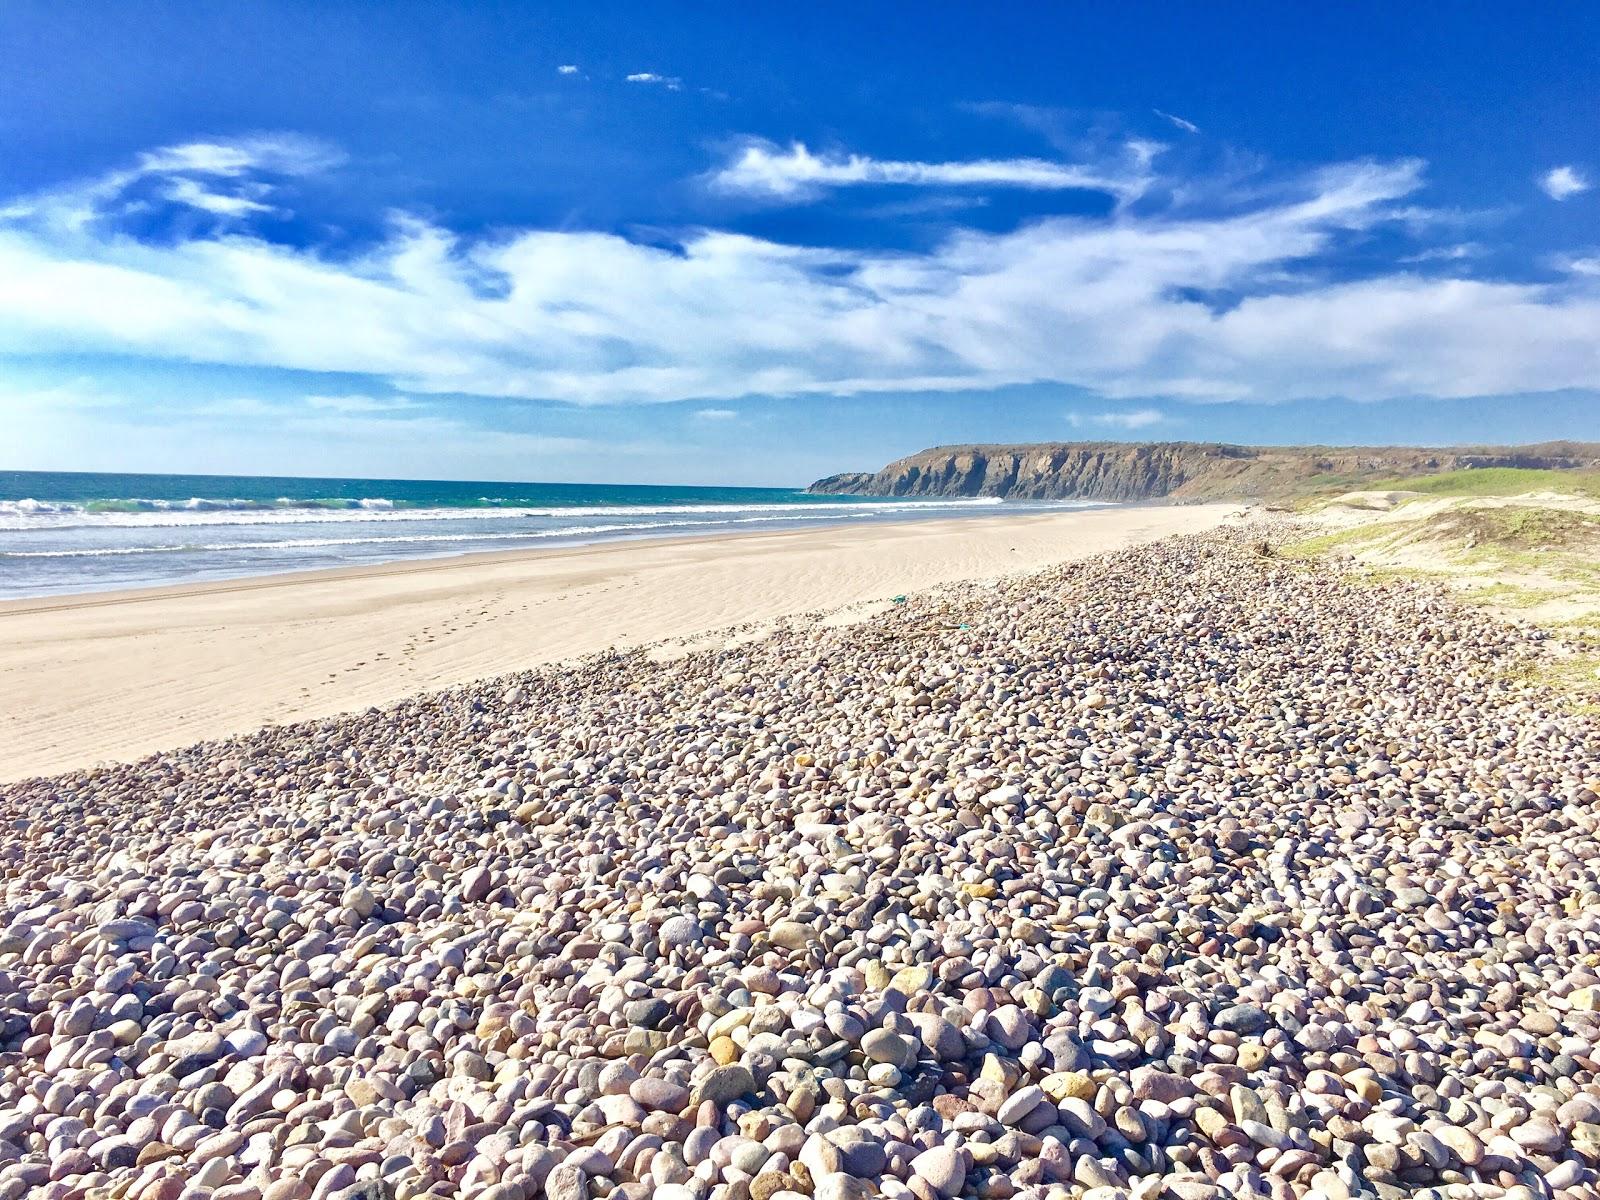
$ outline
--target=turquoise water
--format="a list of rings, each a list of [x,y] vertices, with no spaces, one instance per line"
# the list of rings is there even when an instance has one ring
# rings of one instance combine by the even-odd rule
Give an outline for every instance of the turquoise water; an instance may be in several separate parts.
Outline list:
[[[123,474],[0,472],[0,596],[12,597],[142,586],[482,551],[576,544],[626,538],[671,537],[783,529],[1084,506],[1075,502],[1027,503],[964,498],[903,500],[818,496],[791,489]]]

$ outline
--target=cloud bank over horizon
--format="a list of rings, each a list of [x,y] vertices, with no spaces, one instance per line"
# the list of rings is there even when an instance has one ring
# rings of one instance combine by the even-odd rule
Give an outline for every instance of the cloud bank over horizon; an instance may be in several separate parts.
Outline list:
[[[1430,211],[1418,205],[1425,169],[1418,160],[1338,162],[1234,191],[1223,204],[1139,197],[1153,188],[1154,147],[1124,150],[1120,175],[1098,166],[1022,158],[939,163],[827,155],[751,142],[708,178],[708,187],[807,202],[815,189],[886,186],[936,191],[953,187],[1088,188],[1120,200],[1108,215],[1042,216],[999,231],[953,226],[920,250],[782,241],[705,225],[645,239],[614,232],[515,227],[467,235],[422,212],[391,211],[383,235],[357,249],[276,238],[275,223],[289,214],[279,185],[338,169],[339,149],[281,132],[150,149],[123,170],[0,202],[0,354],[104,357],[351,375],[408,392],[603,406],[784,396],[971,391],[1050,382],[1108,399],[1262,403],[1319,399],[1452,398],[1593,388],[1600,377],[1600,281],[1579,266],[1541,278],[1472,272],[1470,256],[1433,255]],[[1333,270],[1353,246],[1364,252],[1360,271]],[[164,204],[191,216],[163,222]]]

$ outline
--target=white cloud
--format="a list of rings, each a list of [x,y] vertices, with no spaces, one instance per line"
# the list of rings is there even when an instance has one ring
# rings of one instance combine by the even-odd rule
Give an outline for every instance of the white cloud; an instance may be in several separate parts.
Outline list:
[[[1481,256],[1488,252],[1486,247],[1479,243],[1469,242],[1444,246],[1434,247],[1401,257],[1398,261],[1405,264],[1433,262],[1457,262]]]
[[[1539,185],[1553,200],[1562,201],[1590,189],[1592,185],[1584,175],[1571,165],[1563,165],[1550,170],[1539,179]]]
[[[1419,163],[1348,163],[1315,172],[1277,195],[1241,203],[1225,215],[1177,217],[1121,211],[1107,218],[1052,218],[998,233],[962,231],[919,253],[800,246],[710,230],[686,232],[675,245],[645,244],[605,233],[527,230],[469,239],[416,217],[397,218],[389,237],[357,258],[209,229],[147,244],[120,232],[109,216],[66,229],[52,213],[0,223],[0,355],[118,355],[156,361],[315,371],[361,379],[352,388],[558,400],[582,404],[732,401],[744,396],[966,390],[1045,382],[1078,387],[1108,399],[1277,400],[1482,395],[1592,387],[1600,374],[1600,288],[1580,272],[1549,283],[1417,274],[1400,265],[1343,282],[1326,282],[1347,239],[1396,218],[1420,183]]]
[[[269,213],[275,211],[271,206],[242,195],[230,195],[210,190],[190,178],[176,178],[164,193],[169,200],[220,216],[238,217],[253,213]]]
[[[580,69],[574,64],[564,64],[557,67],[558,73],[562,75],[576,75]]]
[[[1200,131],[1198,126],[1192,122],[1180,116],[1174,115],[1158,108],[1151,110],[1156,114],[1184,132],[1197,135]]]
[[[290,134],[262,134],[226,141],[198,141],[169,146],[140,154],[133,165],[47,191],[16,198],[0,208],[0,222],[43,221],[60,230],[80,230],[90,222],[129,211],[140,202],[124,199],[130,188],[148,179],[166,180],[161,193],[168,201],[230,219],[275,210],[260,200],[271,188],[257,176],[305,176],[328,169],[343,161],[343,155],[322,142]],[[236,192],[219,191],[216,181],[232,181]]]
[[[347,413],[371,413],[394,412],[416,408],[416,402],[406,397],[386,396],[381,397],[368,395],[353,394],[349,395],[307,395],[302,402],[314,410]]]
[[[739,415],[737,410],[726,408],[703,408],[694,412],[694,417],[700,420],[715,421],[723,421],[736,419]]]
[[[236,177],[247,173],[263,171],[286,175],[305,175],[328,169],[343,161],[344,155],[319,141],[293,134],[272,133],[227,140],[200,141],[170,146],[140,155],[136,172],[142,175],[191,173],[221,177]]]
[[[672,91],[679,91],[682,87],[682,80],[676,77],[666,76],[652,72],[637,72],[625,76],[625,81],[630,83],[660,86]]]
[[[1169,422],[1170,418],[1160,410],[1149,408],[1121,411],[1109,411],[1090,414],[1071,412],[1067,414],[1067,422],[1075,428],[1093,425],[1112,427],[1130,431],[1134,431]]]
[[[786,151],[766,142],[748,142],[733,160],[707,177],[711,187],[722,191],[789,200],[816,199],[831,188],[865,185],[972,187],[990,186],[1043,190],[1075,189],[1107,193],[1125,200],[1139,196],[1151,183],[1150,162],[1160,146],[1136,141],[1127,143],[1116,160],[1102,165],[1079,165],[1034,158],[934,162],[882,160],[862,155],[813,154],[803,143],[793,142]]]
[[[1587,256],[1567,258],[1558,265],[1567,272],[1578,276],[1600,278],[1600,255],[1591,255]]]

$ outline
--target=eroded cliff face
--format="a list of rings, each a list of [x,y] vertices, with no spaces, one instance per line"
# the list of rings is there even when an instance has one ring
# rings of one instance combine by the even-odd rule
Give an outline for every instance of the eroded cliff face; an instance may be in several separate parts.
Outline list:
[[[1359,487],[1363,482],[1470,467],[1519,467],[1543,469],[1600,468],[1600,444],[1554,443],[1523,447],[1407,448],[1254,447],[1211,443],[1162,443],[1054,443],[1030,445],[978,445],[932,448],[893,462],[876,473],[846,473],[819,480],[808,489],[815,493],[884,496],[977,496],[1022,499],[1082,498],[1115,501],[1170,499],[1270,498],[1295,494],[1324,482]]]

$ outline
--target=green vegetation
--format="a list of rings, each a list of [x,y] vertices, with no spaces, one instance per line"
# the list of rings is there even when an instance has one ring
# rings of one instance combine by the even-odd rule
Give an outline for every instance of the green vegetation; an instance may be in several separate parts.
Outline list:
[[[1574,593],[1506,583],[1481,584],[1469,578],[1451,578],[1453,595],[1459,602],[1503,612],[1535,609],[1552,601],[1565,598]],[[1364,565],[1342,574],[1342,580],[1353,587],[1380,588],[1393,582],[1441,583],[1441,573],[1420,568]],[[1539,622],[1549,628],[1568,628],[1579,633],[1591,630],[1600,631],[1600,618],[1593,620],[1577,618],[1570,621]]]
[[[1337,502],[1344,507],[1385,511],[1391,506],[1382,503],[1341,499],[1351,493],[1403,493],[1401,504],[1420,498],[1499,498],[1538,492],[1553,492],[1585,499],[1600,499],[1600,471],[1508,468],[1475,468],[1404,477],[1324,473],[1293,482],[1280,497],[1281,506],[1300,512],[1312,512]]]
[[[1321,472],[1291,482],[1295,491],[1308,495],[1323,495],[1376,488],[1373,478],[1370,474]]]
[[[1457,509],[1438,514],[1421,523],[1443,538],[1461,539],[1467,549],[1483,546],[1502,547],[1511,550],[1541,550],[1586,549],[1600,542],[1600,518],[1582,511],[1529,505],[1509,505],[1501,507]]]
[[[1547,656],[1523,666],[1512,674],[1515,679],[1547,689],[1560,697],[1572,711],[1589,715],[1600,715],[1600,652],[1582,651],[1561,657]]]
[[[1419,522],[1408,522],[1397,525],[1389,524],[1381,526],[1359,526],[1315,536],[1287,544],[1279,552],[1287,558],[1315,558],[1333,551],[1353,553],[1359,550],[1374,549],[1385,543],[1398,544]]]
[[[1600,472],[1588,471],[1510,468],[1475,468],[1381,481],[1367,481],[1360,490],[1382,491],[1389,490],[1414,492],[1432,496],[1467,497],[1502,497],[1542,491],[1550,491],[1600,499]]]
[[[1563,594],[1543,589],[1501,582],[1472,587],[1462,592],[1461,597],[1470,602],[1498,609],[1532,609],[1547,603]],[[1418,576],[1432,577],[1423,572],[1414,572]]]
[[[1460,602],[1538,623],[1561,634],[1551,651],[1518,668],[1514,678],[1550,690],[1576,711],[1600,716],[1600,514],[1580,508],[1497,500],[1551,491],[1587,501],[1600,500],[1600,473],[1493,468],[1458,471],[1367,485],[1359,490],[1405,492],[1398,505],[1370,504],[1374,519],[1291,543],[1279,551],[1288,560],[1352,555],[1361,565],[1345,575],[1354,586],[1375,587],[1403,579],[1445,583]],[[1405,506],[1425,499],[1453,501],[1417,516]],[[1361,509],[1360,503],[1340,502],[1340,510]],[[1333,499],[1324,493],[1318,508]]]
[[[1560,509],[1510,508],[1452,510],[1422,518],[1369,524],[1323,534],[1284,545],[1279,552],[1285,559],[1312,559],[1338,553],[1365,560],[1365,570],[1389,577],[1449,579],[1466,601],[1506,609],[1530,609],[1551,601],[1589,598],[1600,608],[1600,517]]]

